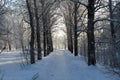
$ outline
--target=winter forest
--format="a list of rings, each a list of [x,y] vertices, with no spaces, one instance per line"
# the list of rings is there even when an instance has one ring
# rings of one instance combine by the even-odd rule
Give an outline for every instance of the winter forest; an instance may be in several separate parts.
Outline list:
[[[0,0],[0,80],[120,80],[120,0]]]

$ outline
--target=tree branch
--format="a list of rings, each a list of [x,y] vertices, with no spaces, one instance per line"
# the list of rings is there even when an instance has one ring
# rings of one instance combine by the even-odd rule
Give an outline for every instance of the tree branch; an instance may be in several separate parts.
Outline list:
[[[95,23],[99,21],[111,21],[116,22],[120,22],[120,19],[116,19],[104,18],[98,18],[93,21]]]
[[[88,7],[88,3],[82,2],[81,2],[78,0],[72,0],[70,1],[78,3],[86,7]]]

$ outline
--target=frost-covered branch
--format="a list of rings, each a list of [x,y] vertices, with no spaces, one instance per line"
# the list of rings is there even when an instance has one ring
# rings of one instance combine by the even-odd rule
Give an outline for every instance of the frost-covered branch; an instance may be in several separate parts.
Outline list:
[[[81,30],[82,29],[78,30],[76,31],[78,32],[87,32],[87,29]]]
[[[79,1],[80,0],[70,0],[72,1],[80,4],[86,7],[88,7],[88,3]]]
[[[78,34],[77,32],[77,36],[78,36],[82,33],[84,32],[87,33],[87,29],[83,29],[85,30],[77,30]]]
[[[97,11],[103,8],[108,7],[108,5],[99,5],[95,7],[95,11]]]
[[[93,21],[95,23],[99,21],[106,21],[104,20],[108,21],[119,22],[120,22],[120,19],[116,19],[104,18],[98,18]]]
[[[102,30],[102,29],[110,31],[110,29],[109,28],[101,27],[102,28],[97,28],[94,30]]]

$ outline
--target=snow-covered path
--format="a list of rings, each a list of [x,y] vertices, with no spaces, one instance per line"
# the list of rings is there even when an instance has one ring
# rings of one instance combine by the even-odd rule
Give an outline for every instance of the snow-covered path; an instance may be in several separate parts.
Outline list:
[[[108,76],[104,76],[106,75],[102,73],[98,67],[99,66],[89,66],[88,68],[88,66],[85,62],[84,58],[79,56],[80,57],[74,57],[73,54],[72,56],[70,52],[66,51],[55,51],[57,52],[53,52],[47,59],[49,59],[45,62],[47,62],[45,67],[47,67],[48,65],[48,67],[44,75],[43,74],[43,77],[46,73],[48,76],[47,75],[48,79],[53,80],[111,80],[107,78],[109,77]],[[44,80],[48,80],[46,79],[41,79]]]
[[[3,69],[5,73],[4,76],[4,80],[32,80],[33,75],[37,73],[38,76],[39,74],[39,77],[35,80],[110,80],[112,79],[108,78],[109,76],[104,74],[101,70],[103,70],[98,66],[88,66],[85,61],[83,57],[77,56],[79,57],[74,57],[69,51],[60,50],[56,51],[55,51],[51,53],[48,57],[43,58],[43,60],[35,62],[37,63],[33,65],[29,65],[27,66],[23,69],[20,68],[19,65],[20,62],[17,62],[9,64],[6,67],[4,64],[0,64],[0,68],[2,71]],[[12,60],[13,57],[15,57],[14,55],[8,59],[9,61]],[[16,57],[16,61],[20,59]],[[2,57],[6,54],[0,56],[1,57]]]

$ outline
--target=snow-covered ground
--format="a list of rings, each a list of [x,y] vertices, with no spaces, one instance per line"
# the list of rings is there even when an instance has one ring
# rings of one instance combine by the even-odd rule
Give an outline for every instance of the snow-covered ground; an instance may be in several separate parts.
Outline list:
[[[4,78],[3,80],[32,80],[32,77],[35,80],[111,80],[110,75],[104,74],[102,71],[103,69],[97,65],[98,66],[88,66],[85,61],[83,57],[79,56],[78,57],[74,57],[69,51],[59,50],[52,52],[49,56],[44,58],[40,61],[37,61],[36,64],[30,65],[28,65],[23,68],[22,69],[20,65],[21,63],[21,59],[19,55],[20,52],[12,52],[4,53],[0,54],[0,75],[5,77]]]

